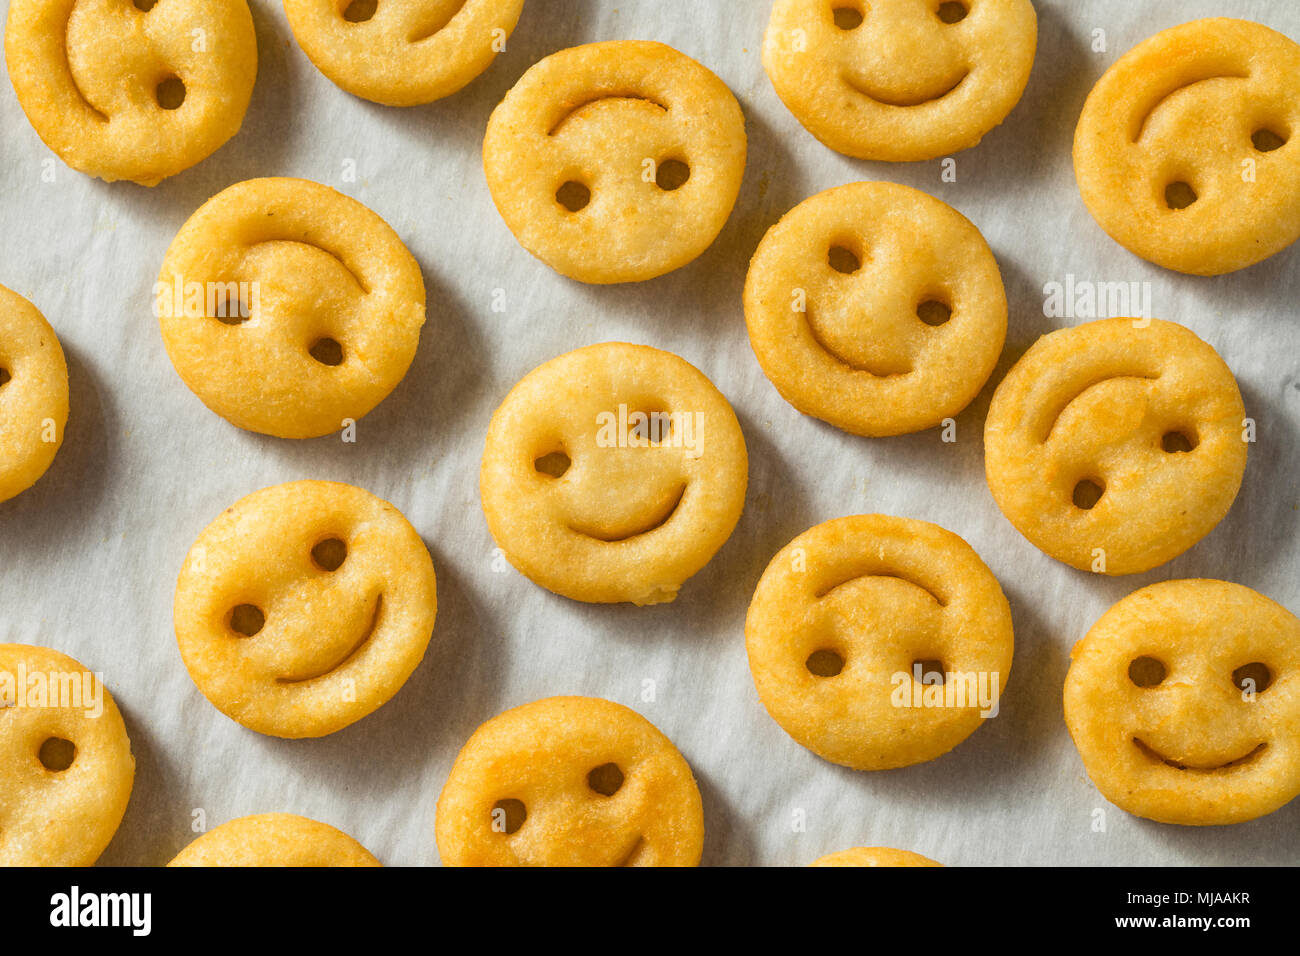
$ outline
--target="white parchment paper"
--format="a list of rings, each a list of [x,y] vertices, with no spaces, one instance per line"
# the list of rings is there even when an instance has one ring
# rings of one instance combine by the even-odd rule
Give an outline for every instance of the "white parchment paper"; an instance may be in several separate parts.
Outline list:
[[[1261,21],[1300,39],[1300,5],[1286,0],[1040,0],[1038,61],[1021,104],[979,147],[955,155],[957,182],[942,183],[940,161],[897,165],[849,160],[820,146],[779,103],[759,63],[766,0],[530,0],[506,53],[463,93],[424,108],[388,109],[347,96],[316,71],[295,44],[277,2],[251,0],[262,64],[243,131],[209,160],[153,189],[98,182],[63,167],[30,129],[6,80],[0,86],[0,281],[31,299],[57,328],[70,362],[72,411],[65,444],[47,477],[0,509],[0,640],[55,646],[103,674],[124,713],[138,764],[133,800],[104,864],[161,865],[192,839],[197,810],[209,827],[243,814],[286,810],[326,821],[354,835],[388,864],[435,864],[434,804],[459,747],[479,724],[509,706],[564,692],[605,696],[637,708],[673,739],[695,769],[705,801],[707,864],[801,864],[850,845],[887,845],[914,850],[950,864],[1300,863],[1300,801],[1262,820],[1226,828],[1181,828],[1142,821],[1106,804],[1087,778],[1062,720],[1061,691],[1071,646],[1112,602],[1154,580],[1204,575],[1242,582],[1300,611],[1300,324],[1300,246],[1245,271],[1213,280],[1181,276],[1136,259],[1106,237],[1088,216],[1074,185],[1069,152],[1075,120],[1092,82],[1122,53],[1160,28],[1223,13]],[[1234,370],[1259,431],[1239,498],[1223,524],[1189,553],[1147,574],[1112,580],[1075,571],[1037,552],[998,512],[983,480],[981,428],[993,385],[1038,335],[1076,320],[1044,317],[1044,284],[1066,278],[1151,283],[1153,314],[1186,324],[1215,347]],[[670,606],[587,606],[554,596],[494,562],[476,485],[488,417],[511,385],[536,365],[576,346],[619,339],[670,349],[700,367],[733,402],[752,456],[747,509],[731,540]],[[342,189],[386,217],[423,265],[430,315],[413,368],[389,399],[359,424],[357,442],[277,440],[237,430],[206,410],[172,371],[149,306],[159,263],[176,230],[204,200],[235,181],[266,175],[304,176]],[[742,630],[746,604],[768,559],[798,532],[831,517],[873,510],[931,520],[966,537],[998,575],[1014,609],[1017,654],[1000,715],[946,757],[904,770],[861,774],[826,763],[794,743],[760,707],[747,667]],[[945,445],[936,431],[892,439],[859,439],[793,411],[762,375],[746,340],[740,296],[747,262],[763,232],[795,203],[824,188],[861,179],[887,179],[924,189],[958,208],[983,231],[1001,265],[1010,304],[1009,344],[990,385],[958,419],[958,441]],[[322,740],[284,741],[249,732],[214,710],[188,678],[174,641],[170,614],[176,572],[195,537],[226,505],[267,484],[308,477],[353,482],[395,502],[425,538],[437,564],[440,610],[426,661],[391,703],[358,724]],[[623,37],[661,40],[708,64],[735,92],[746,113],[751,154],[739,202],[719,241],[692,265],[652,282],[590,288],[559,277],[519,248],[492,206],[480,167],[480,141],[490,110],[533,61],[572,44]]]

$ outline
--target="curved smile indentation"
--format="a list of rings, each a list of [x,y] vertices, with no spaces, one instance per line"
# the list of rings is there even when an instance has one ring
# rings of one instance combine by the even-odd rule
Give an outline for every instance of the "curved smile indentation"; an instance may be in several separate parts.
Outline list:
[[[449,9],[434,11],[435,15],[431,20],[421,23],[412,29],[408,37],[408,42],[417,43],[434,36],[448,26],[455,17],[459,15],[467,4],[469,0],[462,0]]]
[[[1176,761],[1166,757],[1139,738],[1134,737],[1133,741],[1138,750],[1150,759],[1157,760],[1172,768],[1187,772],[1210,773],[1245,765],[1255,760],[1266,748],[1267,744],[1262,742],[1243,755],[1218,764],[1208,765]]]
[[[620,100],[650,104],[666,113],[669,111],[669,107],[649,97],[633,92],[626,93],[605,93],[597,94],[572,106],[554,123],[548,131],[548,136],[555,136],[567,122],[594,104],[610,100]]]
[[[836,590],[860,579],[873,577],[894,578],[922,591],[932,599],[941,608],[947,606],[947,602],[932,590],[924,585],[899,573],[876,572],[868,573],[854,574],[822,589],[815,593],[815,599],[820,600],[826,597]]]
[[[636,858],[639,854],[645,843],[643,834],[637,834],[629,850],[616,859],[620,860],[614,865],[618,867],[626,867],[633,866]]]
[[[382,591],[376,599],[375,608],[370,623],[358,641],[336,662],[326,667],[303,676],[285,677],[276,678],[277,683],[284,684],[294,684],[307,682],[330,674],[345,666],[368,642],[374,634],[379,624],[383,600]]]
[[[686,483],[682,482],[675,492],[666,499],[653,513],[647,522],[627,532],[611,532],[577,522],[570,521],[569,526],[570,530],[594,539],[606,542],[616,542],[629,540],[635,537],[649,533],[667,524],[675,514],[683,499],[686,489]]]
[[[68,18],[64,25],[64,41],[62,49],[64,64],[70,84],[80,99],[93,113],[96,117],[105,122],[109,121],[109,117],[92,104],[80,87],[72,70],[70,58],[68,51],[69,47],[68,32],[71,25],[72,12],[75,7],[75,3],[68,7]]]
[[[1192,86],[1218,79],[1247,79],[1249,74],[1239,73],[1214,73],[1182,83],[1162,94],[1151,103],[1150,107],[1141,114],[1131,137],[1133,144],[1139,141],[1149,119],[1164,102],[1177,93]]]
[[[1046,443],[1059,420],[1070,405],[1077,401],[1090,390],[1106,382],[1121,379],[1129,379],[1143,381],[1155,381],[1160,377],[1156,375],[1132,374],[1130,375],[1110,375],[1096,379],[1083,386],[1078,393],[1061,405],[1051,417],[1044,434],[1040,442]]]
[[[955,81],[941,88],[938,92],[931,94],[902,95],[889,92],[845,73],[842,78],[846,85],[858,93],[884,105],[903,108],[919,106],[940,100],[956,90],[970,74],[969,69],[962,72]]]
[[[842,354],[822,338],[809,313],[805,318],[812,338],[817,345],[829,356],[838,362],[853,370],[865,373],[878,378],[885,378],[898,377],[910,374],[914,370],[910,367],[898,369],[871,366],[854,360]]]
[[[370,291],[359,275],[336,253],[325,247],[309,241],[294,239],[267,239],[249,244],[246,249],[250,251],[260,246],[286,244],[299,245],[322,252],[334,259],[348,274],[363,293],[368,295]]]

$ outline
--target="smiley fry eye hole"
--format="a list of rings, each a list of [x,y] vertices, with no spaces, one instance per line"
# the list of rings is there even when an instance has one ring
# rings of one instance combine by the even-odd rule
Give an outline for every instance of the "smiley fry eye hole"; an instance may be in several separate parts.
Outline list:
[[[919,672],[921,684],[929,685],[941,685],[945,683],[945,671],[943,663],[938,659],[915,660],[912,665],[912,672],[915,677]]]
[[[937,10],[937,17],[946,24],[953,24],[961,21],[968,15],[969,11],[965,3],[949,0],[940,4]]]
[[[835,244],[829,248],[827,260],[831,268],[842,274],[853,274],[861,268],[861,259],[859,255],[845,245]]]
[[[133,0],[133,4],[136,9],[142,12],[148,12],[153,9],[157,2],[157,0]]]
[[[556,201],[571,213],[577,213],[586,207],[591,199],[591,193],[589,187],[576,181],[567,181],[559,187],[555,195]]]
[[[339,538],[328,538],[315,545],[311,551],[311,557],[316,566],[325,571],[330,572],[336,571],[345,562],[348,552],[347,545]]]
[[[1168,453],[1186,453],[1195,449],[1200,442],[1194,431],[1183,429],[1167,431],[1161,438],[1161,448]]]
[[[241,604],[231,610],[229,623],[230,629],[237,634],[247,637],[255,636],[265,626],[265,614],[255,606],[247,604]]]
[[[491,816],[491,826],[493,831],[498,833],[513,834],[521,828],[527,817],[526,808],[522,801],[512,798],[508,798],[497,801],[493,806]]]
[[[685,162],[675,159],[668,159],[658,164],[655,177],[656,183],[661,190],[668,191],[675,191],[685,184],[690,178],[690,168]]]
[[[841,3],[832,8],[832,13],[835,25],[845,31],[854,30],[862,24],[865,11],[861,5]]]
[[[222,292],[214,303],[213,317],[223,324],[231,326],[241,325],[251,317],[251,311],[248,305],[237,296],[229,296]]]
[[[1076,484],[1072,493],[1072,500],[1074,505],[1081,510],[1090,510],[1096,506],[1103,496],[1105,491],[1105,484],[1099,479],[1083,479]]]
[[[0,387],[2,387],[11,380],[11,374],[6,368],[0,367]]]
[[[946,303],[937,299],[926,299],[919,303],[916,311],[919,319],[927,325],[934,327],[940,326],[949,321],[952,315],[952,308]]]
[[[1233,682],[1240,691],[1259,693],[1267,689],[1273,681],[1273,676],[1269,668],[1261,662],[1252,662],[1234,670],[1232,676]]]
[[[70,768],[76,757],[77,748],[71,741],[58,737],[49,737],[41,745],[38,752],[38,758],[43,766],[48,770],[54,772],[62,772]]]
[[[822,649],[813,652],[806,660],[805,665],[809,672],[818,677],[834,677],[841,673],[845,663],[843,657],[837,652],[827,649]]]
[[[179,108],[184,102],[186,95],[186,86],[180,78],[175,76],[169,76],[161,81],[157,86],[155,91],[157,104],[164,110],[174,110]]]
[[[572,463],[570,458],[564,451],[555,451],[539,457],[534,460],[534,467],[537,472],[555,478],[560,478],[566,473]]]
[[[312,344],[309,349],[309,354],[318,362],[324,365],[333,367],[339,365],[343,362],[344,356],[342,345],[334,339],[327,337],[322,337]]]
[[[348,22],[357,23],[369,21],[373,18],[377,10],[377,0],[353,0],[343,9],[343,18]]]
[[[1257,151],[1268,152],[1275,150],[1286,144],[1287,137],[1268,128],[1259,128],[1251,136],[1252,144]]]
[[[606,763],[591,770],[587,776],[587,782],[590,789],[599,794],[606,796],[613,796],[622,787],[625,777],[620,768],[615,763]]]
[[[1150,656],[1141,656],[1131,662],[1128,671],[1129,678],[1135,686],[1146,688],[1157,686],[1165,679],[1167,672],[1162,662]]]
[[[1198,197],[1191,185],[1184,181],[1179,180],[1169,183],[1166,187],[1164,195],[1167,207],[1172,210],[1181,210],[1187,208],[1197,201]]]
[[[638,408],[634,407],[628,412],[629,438],[636,438],[638,442],[648,442],[652,444],[665,444],[671,441],[673,434],[672,413],[661,406],[648,406]]]

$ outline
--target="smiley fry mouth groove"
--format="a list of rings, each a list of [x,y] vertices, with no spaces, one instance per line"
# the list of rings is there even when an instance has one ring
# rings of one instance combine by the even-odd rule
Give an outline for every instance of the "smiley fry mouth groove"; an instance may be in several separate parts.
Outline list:
[[[929,96],[901,96],[888,94],[848,75],[844,75],[844,82],[855,91],[883,105],[906,108],[920,106],[940,100],[952,93],[971,75],[968,69],[960,75],[957,80],[937,94]]]
[[[1085,385],[1060,407],[1050,419],[1040,444],[1046,444],[1051,437],[1056,425],[1069,407],[1092,389],[1107,382],[1118,380],[1146,381],[1155,382],[1160,378],[1159,373],[1149,374],[1141,371],[1129,374],[1103,375]]]
[[[383,595],[381,591],[376,600],[375,607],[370,623],[359,640],[348,651],[341,659],[327,667],[309,675],[300,677],[277,677],[276,682],[282,684],[293,684],[304,683],[331,674],[348,663],[366,644],[377,630],[383,603]]]
[[[356,271],[344,261],[340,254],[318,243],[301,239],[283,238],[265,239],[251,244],[246,248],[250,251],[262,246],[273,245],[298,245],[323,252],[338,262],[353,280],[363,294],[370,294],[370,290]]]
[[[832,358],[854,371],[862,372],[877,378],[896,378],[911,374],[915,370],[911,367],[890,369],[879,366],[873,367],[855,361],[839,352],[827,342],[819,332],[816,325],[809,316],[805,316],[809,331],[815,343]]]
[[[1262,742],[1245,754],[1241,756],[1219,764],[1210,766],[1198,766],[1172,760],[1162,755],[1139,738],[1134,737],[1133,741],[1138,750],[1151,759],[1156,760],[1175,769],[1196,773],[1209,773],[1241,766],[1253,761],[1266,749],[1267,744]]]
[[[640,852],[645,843],[644,835],[638,834],[630,849],[620,860],[616,865],[619,867],[628,867],[633,865],[633,862]]]
[[[611,92],[594,96],[578,103],[562,115],[548,131],[547,136],[555,136],[567,122],[575,116],[595,103],[607,100],[621,100],[645,102],[657,107],[666,113],[670,110],[668,106],[651,97],[635,92]]]
[[[667,524],[672,518],[681,504],[686,490],[686,483],[683,482],[674,494],[665,499],[665,503],[648,522],[645,526],[625,534],[611,534],[570,522],[569,529],[585,536],[610,543],[628,540],[651,532]]]
[[[920,590],[933,599],[938,606],[942,608],[947,606],[947,601],[929,587],[902,573],[883,571],[851,575],[817,591],[814,596],[816,600],[820,600],[826,597],[836,590],[864,577],[882,577],[895,578]]]
[[[1162,104],[1177,93],[1197,84],[1219,79],[1249,79],[1249,74],[1237,72],[1222,72],[1213,74],[1188,81],[1176,87],[1155,101],[1147,111],[1141,115],[1132,136],[1132,142],[1136,143],[1140,140],[1150,118]]]
[[[433,37],[447,27],[455,17],[459,15],[467,4],[468,0],[462,0],[452,9],[434,10],[432,20],[420,24],[413,29],[408,36],[408,42],[414,44]]]

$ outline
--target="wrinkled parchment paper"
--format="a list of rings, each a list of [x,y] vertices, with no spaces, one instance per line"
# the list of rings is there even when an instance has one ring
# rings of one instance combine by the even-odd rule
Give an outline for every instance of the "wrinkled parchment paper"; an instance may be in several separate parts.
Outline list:
[[[1300,612],[1300,246],[1238,274],[1210,280],[1176,275],[1133,257],[1099,231],[1076,194],[1069,154],[1074,123],[1091,84],[1121,53],[1160,28],[1221,13],[1259,20],[1300,39],[1300,5],[1282,0],[1040,0],[1038,57],[1023,101],[977,148],[956,154],[956,182],[942,182],[940,161],[899,165],[854,161],[827,150],[803,130],[777,99],[759,64],[766,0],[531,0],[497,64],[462,93],[424,108],[388,109],[347,96],[317,72],[294,43],[277,2],[252,0],[261,68],[243,131],[209,160],[153,189],[90,180],[54,160],[24,119],[6,79],[0,86],[0,281],[31,299],[57,328],[70,362],[72,413],[63,450],[38,486],[0,508],[0,640],[55,646],[103,674],[127,721],[138,765],[132,802],[104,864],[161,865],[206,826],[249,813],[289,810],[350,832],[389,865],[435,864],[434,804],[458,749],[477,725],[507,707],[552,694],[601,695],[637,708],[674,740],[697,772],[706,810],[705,864],[801,864],[850,845],[890,845],[952,864],[1300,863],[1300,801],[1252,824],[1204,829],[1150,824],[1106,804],[1086,777],[1061,717],[1061,690],[1071,646],[1109,605],[1141,585],[1173,577],[1212,576],[1243,582]],[[1045,283],[1083,280],[1150,282],[1153,314],[1185,324],[1216,347],[1235,372],[1258,431],[1240,497],[1219,529],[1181,558],[1146,574],[1112,580],[1075,571],[1039,553],[998,513],[983,479],[981,429],[993,383],[1038,335],[1078,320],[1044,316]],[[729,542],[670,606],[588,606],[556,597],[495,562],[477,494],[478,463],[489,415],[512,384],[546,358],[607,339],[671,349],[701,368],[734,404],[750,448],[747,511]],[[239,431],[203,408],[170,367],[151,309],[151,289],[168,242],[199,204],[230,183],[267,174],[307,177],[343,190],[386,217],[423,265],[430,315],[414,365],[395,393],[359,425],[356,440],[283,441]],[[762,710],[747,669],[742,630],[745,608],[766,561],[798,532],[835,515],[876,511],[927,519],[966,537],[998,575],[1014,609],[1017,653],[1000,714],[945,758],[903,770],[861,774],[826,763],[794,743]],[[746,265],[762,233],[795,203],[823,188],[861,179],[888,179],[932,192],[977,223],[1000,261],[1011,309],[1007,349],[990,385],[957,420],[957,442],[944,444],[937,430],[894,439],[860,439],[794,412],[764,378],[748,346],[740,300]],[[175,575],[194,538],[224,507],[261,486],[304,477],[349,481],[393,501],[426,539],[437,565],[440,609],[426,661],[392,702],[360,723],[322,740],[282,741],[248,731],[219,714],[190,682],[175,645],[170,616]],[[692,265],[649,283],[599,289],[562,279],[520,249],[493,208],[481,173],[479,144],[490,110],[531,63],[567,45],[619,37],[662,40],[704,62],[731,86],[747,114],[750,154],[740,201],[719,240]]]

